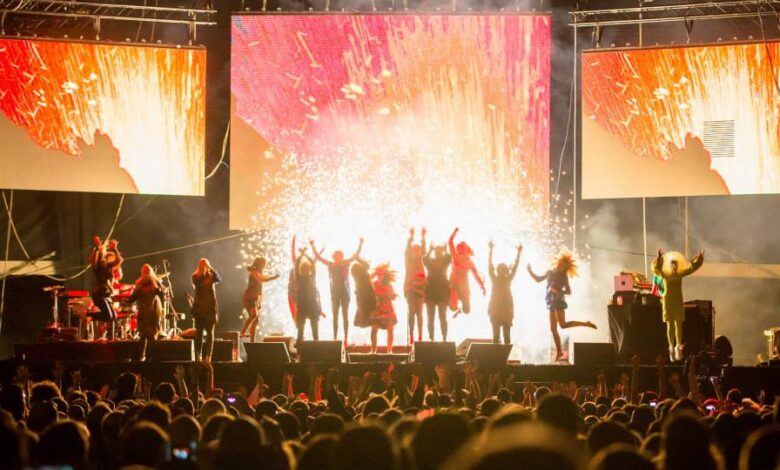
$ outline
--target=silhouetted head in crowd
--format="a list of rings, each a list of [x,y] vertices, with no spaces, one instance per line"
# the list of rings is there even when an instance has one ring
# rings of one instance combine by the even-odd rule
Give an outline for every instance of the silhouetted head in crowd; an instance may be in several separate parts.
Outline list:
[[[58,386],[53,382],[47,380],[39,382],[33,385],[30,391],[30,397],[29,399],[30,405],[45,401],[52,401],[56,398],[62,398]]]
[[[134,373],[127,372],[120,375],[115,382],[116,398],[116,402],[120,403],[125,400],[130,400],[135,398],[138,386],[138,378]]]
[[[255,411],[254,415],[256,420],[260,420],[264,416],[273,418],[279,409],[279,407],[276,402],[267,399],[263,399],[257,403],[255,407]]]
[[[5,422],[0,422],[0,452],[0,467],[12,469],[18,468],[22,468],[28,461],[29,456],[25,445],[25,441],[22,436],[16,428],[15,423]]]
[[[663,452],[663,461],[665,470],[689,470],[693,468],[704,470],[715,469],[719,468],[710,450],[710,442],[708,430],[697,415],[686,412],[677,412],[667,421],[664,427]]]
[[[26,423],[30,430],[39,434],[44,431],[45,428],[57,421],[58,417],[58,412],[53,402],[49,401],[40,401],[33,404],[30,408]]]
[[[172,405],[172,411],[176,410],[180,410],[186,414],[192,416],[194,416],[195,413],[193,401],[186,397],[182,397],[177,399]]]
[[[201,427],[197,420],[194,417],[184,414],[173,419],[167,427],[167,431],[169,435],[169,439],[172,446],[188,446],[193,442],[200,442],[201,438]]]
[[[286,440],[296,440],[300,438],[300,423],[298,417],[292,413],[283,411],[278,413],[274,416],[274,420],[278,423]]]
[[[636,447],[640,446],[636,436],[630,431],[622,425],[615,422],[603,421],[593,425],[590,429],[587,438],[587,443],[589,451],[594,455],[601,450],[613,444],[624,444]]]
[[[444,463],[447,458],[469,439],[471,434],[468,423],[463,416],[453,413],[440,413],[423,420],[417,427],[417,431],[412,440],[412,448],[414,459],[419,470],[432,470],[437,469]]]
[[[554,470],[575,470],[583,467],[584,456],[573,435],[537,421],[533,421],[498,430],[487,439],[482,436],[478,436],[454,453],[444,466],[442,470],[506,470],[513,469]]]
[[[211,416],[221,413],[225,414],[227,413],[227,409],[223,403],[219,400],[215,398],[210,398],[203,403],[199,411],[198,418],[202,426],[204,426]]]
[[[171,416],[168,407],[154,401],[147,404],[140,409],[136,417],[137,420],[142,421],[148,421],[154,423],[161,429],[166,429],[170,421]]]
[[[573,435],[577,433],[581,426],[582,422],[577,405],[569,398],[559,394],[551,394],[544,397],[539,404],[537,411],[538,418],[543,422],[569,433]]]
[[[173,402],[176,396],[175,387],[169,382],[160,382],[156,387],[152,398],[164,404],[169,404]]]
[[[655,466],[649,458],[633,445],[621,444],[614,444],[599,451],[592,459],[589,466],[589,470],[656,470]]]
[[[337,440],[337,436],[330,434],[322,434],[316,436],[309,442],[298,461],[297,470],[337,470],[333,463],[333,455]]]
[[[741,451],[739,459],[739,470],[776,470],[780,464],[780,425],[773,425],[758,430],[748,437]]]
[[[397,454],[393,444],[386,433],[380,427],[370,425],[362,427],[351,427],[347,429],[337,443],[333,452],[333,461],[336,468],[342,470],[363,470],[367,469],[378,470],[395,470],[397,463]]]
[[[36,449],[37,460],[40,465],[65,467],[69,466],[76,469],[86,468],[89,450],[88,431],[83,424],[72,421],[64,421],[52,425],[42,434]]]
[[[363,409],[363,416],[367,417],[373,414],[379,415],[384,411],[391,407],[390,406],[386,398],[382,395],[377,395],[368,399]]]
[[[11,413],[14,419],[18,421],[23,419],[26,411],[24,396],[24,391],[21,386],[14,384],[10,384],[1,388],[0,391],[0,408]]]
[[[222,432],[226,425],[234,420],[232,416],[225,413],[219,413],[209,417],[202,429],[201,439],[203,443],[208,443],[219,439]]]
[[[332,413],[324,413],[315,418],[310,428],[310,434],[313,436],[320,434],[332,433],[337,435],[342,433],[346,422],[342,417]]]
[[[217,468],[226,469],[255,468],[262,462],[262,446],[266,445],[265,437],[261,428],[253,418],[247,417],[241,417],[227,424],[222,431],[217,452]]]
[[[641,451],[646,454],[654,458],[660,454],[662,450],[663,438],[661,433],[652,433],[647,436],[644,440],[641,445]]]
[[[152,422],[144,421],[135,424],[122,432],[121,439],[121,460],[124,466],[135,465],[142,465],[148,467],[154,467],[161,463],[165,456],[166,445],[168,444],[168,438],[161,428]]]
[[[501,403],[497,399],[493,398],[488,398],[483,400],[479,407],[479,411],[481,415],[489,417],[494,415],[501,407]]]

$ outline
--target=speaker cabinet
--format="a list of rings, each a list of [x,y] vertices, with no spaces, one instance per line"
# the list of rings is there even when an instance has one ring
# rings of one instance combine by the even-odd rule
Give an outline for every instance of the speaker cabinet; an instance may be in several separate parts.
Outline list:
[[[212,362],[234,362],[234,345],[233,341],[227,340],[220,340],[218,339],[214,341],[214,345],[212,357]]]
[[[456,348],[454,342],[424,342],[420,341],[414,343],[412,349],[412,362],[429,365],[446,364],[454,364],[456,361]]]
[[[340,363],[345,362],[345,355],[342,342],[338,340],[330,341],[320,340],[318,341],[303,341],[296,344],[296,348],[298,356],[298,362],[307,363]]]
[[[290,355],[285,342],[262,342],[260,343],[244,343],[246,354],[248,364],[286,364],[291,362]]]
[[[616,353],[614,345],[610,343],[585,343],[575,342],[573,350],[574,355],[573,360],[573,364],[579,366],[612,366],[616,364]]]
[[[188,340],[164,340],[154,341],[151,345],[149,356],[154,362],[192,362],[194,359],[194,341]]]
[[[466,361],[476,361],[482,366],[491,368],[505,366],[512,348],[512,344],[482,343],[475,342],[470,344],[466,356]]]
[[[714,335],[714,325],[713,321],[714,311],[711,300],[694,300],[685,303],[685,319],[683,323],[683,340],[686,355],[697,354],[703,351],[709,351],[713,349]]]

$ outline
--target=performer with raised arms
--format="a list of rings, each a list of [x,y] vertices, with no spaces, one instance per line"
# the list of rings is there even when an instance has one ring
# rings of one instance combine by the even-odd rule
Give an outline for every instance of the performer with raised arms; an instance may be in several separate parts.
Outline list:
[[[503,331],[503,344],[510,344],[510,330],[512,325],[514,314],[514,307],[513,296],[511,290],[511,285],[517,271],[523,247],[522,244],[518,244],[516,257],[511,268],[504,263],[500,263],[495,268],[493,264],[493,253],[494,245],[492,241],[489,244],[489,251],[488,270],[492,284],[492,288],[488,311],[491,321],[493,333],[493,343],[499,343],[501,334]]]
[[[417,340],[422,341],[423,317],[423,310],[426,280],[426,273],[423,258],[426,252],[426,229],[423,227],[421,231],[421,244],[418,245],[414,244],[414,238],[415,230],[412,226],[405,250],[405,267],[404,294],[407,302],[408,312],[408,323],[410,343],[414,342],[415,323],[417,327]]]
[[[347,344],[349,329],[349,306],[351,299],[351,290],[349,280],[349,270],[352,262],[358,259],[363,245],[363,239],[360,238],[357,249],[353,255],[348,258],[344,258],[344,252],[339,250],[334,251],[332,255],[332,260],[325,259],[316,249],[313,240],[309,241],[316,259],[328,267],[333,320],[333,338],[338,340],[339,320],[340,315],[342,317],[344,329],[344,344]]]
[[[297,331],[297,342],[303,341],[306,321],[309,320],[312,336],[314,340],[319,340],[319,335],[318,324],[320,316],[322,313],[319,294],[316,283],[316,279],[315,260],[310,257],[306,252],[308,247],[301,248],[300,254],[296,257],[294,251],[294,267],[291,280],[294,289],[295,316]],[[293,239],[293,246],[294,248],[295,239]]]
[[[117,240],[109,240],[104,244],[98,236],[93,236],[93,247],[89,257],[89,263],[95,276],[95,283],[91,293],[93,302],[100,312],[99,320],[108,323],[107,334],[108,339],[113,340],[115,333],[115,322],[118,316],[114,310],[111,297],[113,293],[114,272],[121,266],[123,259],[117,248]]]
[[[462,241],[455,246],[455,238],[460,228],[455,228],[450,237],[448,243],[453,262],[450,277],[450,295],[449,306],[451,310],[456,312],[455,316],[461,313],[469,314],[471,305],[470,300],[469,273],[471,273],[477,282],[484,296],[485,293],[484,281],[480,276],[472,259],[474,252],[466,242]]]
[[[671,362],[683,360],[683,323],[685,316],[682,287],[682,278],[692,274],[700,268],[704,261],[704,252],[700,251],[690,262],[679,252],[669,252],[665,254],[660,248],[653,263],[653,273],[663,280],[663,287],[660,291],[662,303],[663,319],[667,327],[667,335],[670,358]]]
[[[452,259],[451,255],[447,251],[447,245],[434,246],[432,243],[423,261],[427,271],[427,280],[424,293],[427,315],[429,340],[434,342],[435,334],[435,318],[438,311],[438,314],[443,342],[447,340],[448,327],[447,318],[447,309],[450,293],[448,277],[448,272]]]
[[[538,275],[533,272],[530,264],[527,265],[528,272],[537,283],[547,280],[546,295],[546,301],[549,312],[550,329],[554,340],[556,350],[555,363],[563,357],[558,327],[565,329],[575,327],[588,327],[596,329],[596,325],[589,321],[567,321],[565,315],[566,305],[565,296],[571,294],[569,278],[577,275],[576,263],[571,253],[563,251],[557,255],[549,269],[542,275]]]

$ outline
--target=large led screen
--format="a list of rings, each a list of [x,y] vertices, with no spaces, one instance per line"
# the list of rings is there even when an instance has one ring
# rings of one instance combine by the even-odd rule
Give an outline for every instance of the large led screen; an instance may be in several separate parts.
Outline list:
[[[0,187],[17,189],[191,195],[204,195],[205,125],[205,85],[206,51],[201,49],[15,39],[0,39]]]
[[[488,239],[497,241],[497,256],[512,258],[518,241],[526,242],[547,223],[549,174],[550,16],[485,14],[463,15],[292,15],[241,15],[232,18],[231,91],[232,95],[230,227],[259,229],[255,240],[247,245],[247,258],[259,252],[268,257],[270,269],[284,273],[290,269],[289,242],[297,234],[300,247],[313,238],[328,257],[336,249],[351,254],[361,236],[367,240],[362,255],[373,264],[388,261],[403,276],[403,253],[410,226],[428,228],[428,243],[444,244],[453,229],[460,226],[459,238],[474,247],[479,270],[485,275]],[[273,322],[285,316],[278,306],[286,306],[286,283],[281,281],[266,290],[267,306],[272,309],[263,322]],[[459,330],[466,336],[471,324],[490,329],[484,317],[488,301],[480,292],[472,302],[476,314],[460,319]],[[329,305],[326,273],[319,279],[323,305]],[[398,300],[399,331],[404,331],[406,308]]]
[[[774,193],[780,193],[780,106],[777,77],[780,72],[780,46],[776,43],[759,43],[706,46],[587,52],[582,55],[582,154],[583,198],[614,198]]]

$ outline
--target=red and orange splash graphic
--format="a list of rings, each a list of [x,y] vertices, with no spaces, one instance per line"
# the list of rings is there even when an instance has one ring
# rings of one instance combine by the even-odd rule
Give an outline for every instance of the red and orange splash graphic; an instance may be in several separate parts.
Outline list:
[[[114,154],[104,156],[132,178],[131,185],[140,193],[204,195],[205,123],[205,50],[37,40],[0,39],[0,118],[22,129],[34,144],[51,152],[45,153],[52,159],[78,159],[101,138],[108,138]],[[80,191],[99,191],[91,184],[102,177],[98,174],[57,175],[71,180],[80,179]],[[35,189],[62,190],[55,179],[49,184],[43,181]]]
[[[584,126],[583,143],[583,164],[585,173],[590,161],[610,162],[597,154],[605,151],[603,133],[616,140],[624,150],[620,157],[631,161],[634,174],[615,175],[615,179],[641,178],[643,166],[663,168],[658,162],[667,163],[669,178],[656,179],[653,185],[664,188],[656,195],[675,196],[706,194],[780,193],[780,133],[777,76],[780,72],[780,45],[757,43],[618,51],[588,52],[582,55],[582,98]],[[714,158],[705,142],[705,122],[729,123],[733,122],[733,156]],[[721,189],[716,182],[698,184],[697,178],[708,178],[714,175],[720,182]],[[674,168],[685,168],[686,178],[673,179]],[[701,158],[705,160],[680,166],[679,159]],[[644,194],[615,194],[615,196],[640,196]],[[610,186],[609,180],[594,184]],[[594,133],[586,132],[593,123]]]
[[[231,211],[254,194],[237,193],[238,166],[262,160],[255,176],[261,197],[253,210],[252,228],[265,229],[245,249],[248,260],[260,250],[270,259],[269,267],[283,272],[290,267],[288,243],[294,233],[304,242],[311,238],[333,250],[352,250],[360,236],[366,237],[364,256],[375,263],[389,261],[394,269],[403,269],[403,253],[409,226],[428,227],[428,242],[443,244],[454,227],[475,250],[479,270],[487,269],[487,241],[497,242],[497,257],[512,257],[517,242],[526,242],[526,261],[542,255],[544,248],[532,241],[541,230],[548,239],[550,24],[549,16],[495,15],[334,15],[234,16],[232,30],[231,89],[234,101],[231,129]],[[487,327],[483,317],[462,319],[453,337],[472,329],[472,335]],[[271,308],[284,305],[284,285],[266,293]],[[475,312],[486,311],[487,302],[480,292],[473,301]],[[320,278],[323,305],[328,305],[327,275]],[[266,317],[267,321],[288,317],[282,313]],[[399,331],[403,331],[406,319],[400,318]]]

